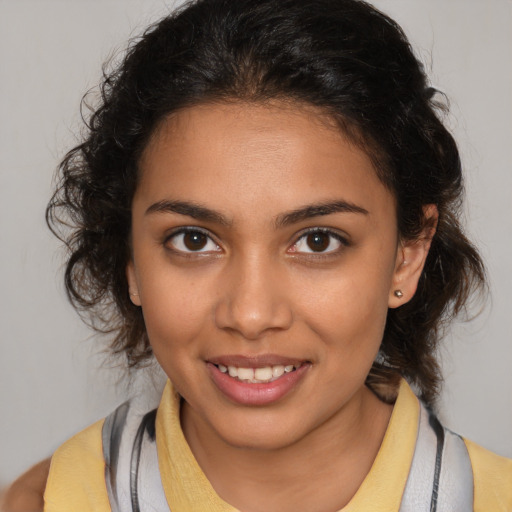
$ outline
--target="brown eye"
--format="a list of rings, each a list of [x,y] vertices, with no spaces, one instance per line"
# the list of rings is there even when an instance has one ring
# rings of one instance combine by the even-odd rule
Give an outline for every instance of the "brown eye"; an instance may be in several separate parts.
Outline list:
[[[215,243],[209,235],[198,230],[190,229],[185,229],[174,234],[167,239],[166,244],[175,251],[185,253],[200,253],[219,252],[220,250],[219,246]]]
[[[202,249],[206,246],[208,240],[207,236],[200,232],[187,232],[189,233],[184,233],[183,238],[183,242],[186,248],[192,251],[198,251]]]
[[[314,252],[322,252],[326,250],[329,246],[330,242],[330,237],[327,233],[319,232],[315,232],[307,235],[306,242],[309,248]]]
[[[317,254],[324,254],[335,253],[339,251],[344,247],[348,245],[345,239],[341,237],[338,233],[328,230],[319,228],[317,229],[313,229],[302,235],[290,249],[290,252],[294,253]]]

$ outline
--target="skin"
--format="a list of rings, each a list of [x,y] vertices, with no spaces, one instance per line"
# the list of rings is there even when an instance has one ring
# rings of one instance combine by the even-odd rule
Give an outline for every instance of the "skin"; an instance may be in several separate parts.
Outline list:
[[[394,196],[378,179],[368,154],[351,143],[329,119],[311,107],[279,102],[263,105],[236,102],[190,107],[172,115],[154,133],[140,161],[140,180],[132,205],[133,258],[126,270],[133,303],[141,306],[154,354],[184,400],[180,416],[185,436],[199,464],[220,496],[243,512],[278,510],[338,511],[352,498],[369,470],[382,441],[392,411],[363,384],[381,343],[388,307],[398,307],[413,296],[427,254],[432,232],[408,242],[399,239]],[[264,405],[240,404],[225,395],[214,382],[211,363],[243,356],[260,363],[287,358],[304,365],[302,378],[283,397]],[[315,245],[305,232],[313,230],[320,244]],[[310,491],[322,483],[322,496]],[[404,292],[401,299],[393,294],[397,288]],[[184,235],[183,227],[196,231]]]
[[[31,468],[17,479],[4,493],[0,493],[0,510],[7,512],[36,512],[43,511],[43,495],[50,467],[50,457],[40,462]]]

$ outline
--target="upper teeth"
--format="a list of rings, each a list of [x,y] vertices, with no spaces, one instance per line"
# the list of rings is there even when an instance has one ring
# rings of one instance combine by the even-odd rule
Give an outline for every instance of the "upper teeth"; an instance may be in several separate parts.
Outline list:
[[[228,373],[232,377],[241,380],[253,383],[264,382],[268,382],[276,379],[280,377],[285,373],[288,373],[292,371],[298,366],[290,365],[281,365],[267,366],[259,368],[247,368],[231,366],[225,366],[221,364],[218,364],[219,370],[224,373]]]

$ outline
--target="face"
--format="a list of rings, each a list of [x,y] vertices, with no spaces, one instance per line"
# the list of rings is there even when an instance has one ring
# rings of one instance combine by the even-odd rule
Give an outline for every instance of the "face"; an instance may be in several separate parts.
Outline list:
[[[132,222],[133,260],[126,271],[134,303],[141,305],[153,353],[185,401],[183,412],[200,427],[233,446],[270,449],[292,444],[329,422],[342,422],[350,410],[359,410],[367,389],[363,386],[382,339],[388,307],[395,307],[393,291],[402,279],[403,252],[397,235],[396,206],[392,193],[378,180],[368,155],[348,141],[329,121],[311,108],[276,104],[269,106],[236,103],[196,106],[176,113],[161,125],[146,148],[140,163],[141,180],[133,200]]]

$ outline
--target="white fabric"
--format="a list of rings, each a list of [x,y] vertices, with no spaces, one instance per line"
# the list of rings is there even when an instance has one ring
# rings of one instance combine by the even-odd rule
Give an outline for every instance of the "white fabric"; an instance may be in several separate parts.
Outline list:
[[[473,474],[468,452],[464,442],[460,437],[449,430],[445,429],[445,441],[442,459],[441,475],[440,476],[437,512],[467,512],[473,510]]]
[[[143,417],[152,407],[148,407],[148,403],[141,399],[134,398],[131,402],[126,419],[122,427],[122,431],[115,482],[115,497],[109,492],[109,498],[113,512],[132,512],[130,485],[131,459],[135,438]],[[143,440],[138,475],[138,483],[137,488],[141,512],[158,512],[169,511],[160,475],[156,445],[145,431]],[[105,425],[109,425],[106,420]]]
[[[438,437],[429,422],[429,413],[421,403],[418,427],[418,436],[410,472],[407,482],[399,512],[471,512],[473,508],[473,474],[468,452],[464,442],[459,436],[444,428],[444,442],[442,450],[437,502],[435,508],[431,508],[432,494],[436,464]]]
[[[400,512],[430,512],[430,507],[435,470],[437,440],[437,436],[429,424],[429,415],[425,408],[421,405],[420,412],[418,430],[418,436],[413,459],[401,505]],[[422,482],[423,485],[417,485],[417,482]]]

